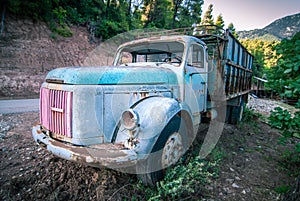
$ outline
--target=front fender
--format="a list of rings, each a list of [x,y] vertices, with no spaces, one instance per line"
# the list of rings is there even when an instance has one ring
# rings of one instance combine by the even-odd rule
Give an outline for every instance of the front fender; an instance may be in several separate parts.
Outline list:
[[[139,118],[139,125],[137,129],[138,135],[137,133],[137,138],[138,142],[135,150],[141,158],[145,158],[143,155],[150,153],[156,141],[166,125],[169,123],[172,118],[182,110],[182,106],[179,102],[172,98],[164,97],[152,97],[145,99],[136,105],[132,109],[138,114]],[[124,142],[128,137],[127,129],[126,131],[121,125],[118,131],[116,139],[116,143],[120,142]]]

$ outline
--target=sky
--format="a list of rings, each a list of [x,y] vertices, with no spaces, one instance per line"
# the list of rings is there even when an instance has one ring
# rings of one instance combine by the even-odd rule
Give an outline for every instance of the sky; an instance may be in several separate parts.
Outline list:
[[[204,0],[204,4],[202,7],[202,17],[207,10],[209,4],[213,4],[213,11],[214,21],[217,17],[221,13],[225,23],[226,28],[231,21],[237,31],[259,29],[263,28],[271,23],[276,20],[286,16],[295,14],[300,12],[300,0]]]

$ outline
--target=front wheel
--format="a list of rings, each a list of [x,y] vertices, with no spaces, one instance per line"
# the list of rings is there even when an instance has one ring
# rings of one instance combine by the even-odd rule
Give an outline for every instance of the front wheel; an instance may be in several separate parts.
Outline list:
[[[186,126],[183,120],[179,117],[175,116],[171,121],[165,128],[158,139],[147,159],[138,163],[137,168],[138,176],[142,181],[145,185],[149,185],[153,186],[156,182],[160,180],[164,177],[165,169],[170,166],[176,164],[178,160],[182,157],[186,150]]]

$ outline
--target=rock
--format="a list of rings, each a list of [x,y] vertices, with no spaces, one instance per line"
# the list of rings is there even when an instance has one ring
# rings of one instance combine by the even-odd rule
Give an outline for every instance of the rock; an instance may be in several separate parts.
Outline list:
[[[234,188],[241,188],[235,183],[233,183],[232,186]]]
[[[225,181],[230,183],[234,182],[234,179],[226,179]]]
[[[229,194],[233,192],[230,188],[226,187],[224,187],[223,190],[225,195]]]

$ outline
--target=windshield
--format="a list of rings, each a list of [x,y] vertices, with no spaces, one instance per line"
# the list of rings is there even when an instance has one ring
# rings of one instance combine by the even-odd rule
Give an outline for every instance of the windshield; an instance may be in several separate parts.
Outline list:
[[[126,63],[148,62],[166,62],[171,63],[176,66],[177,66],[181,65],[184,48],[184,46],[182,43],[178,42],[154,42],[152,43],[148,42],[146,43],[136,44],[132,46],[127,46],[122,49],[121,50],[117,63],[117,65],[128,64]]]

